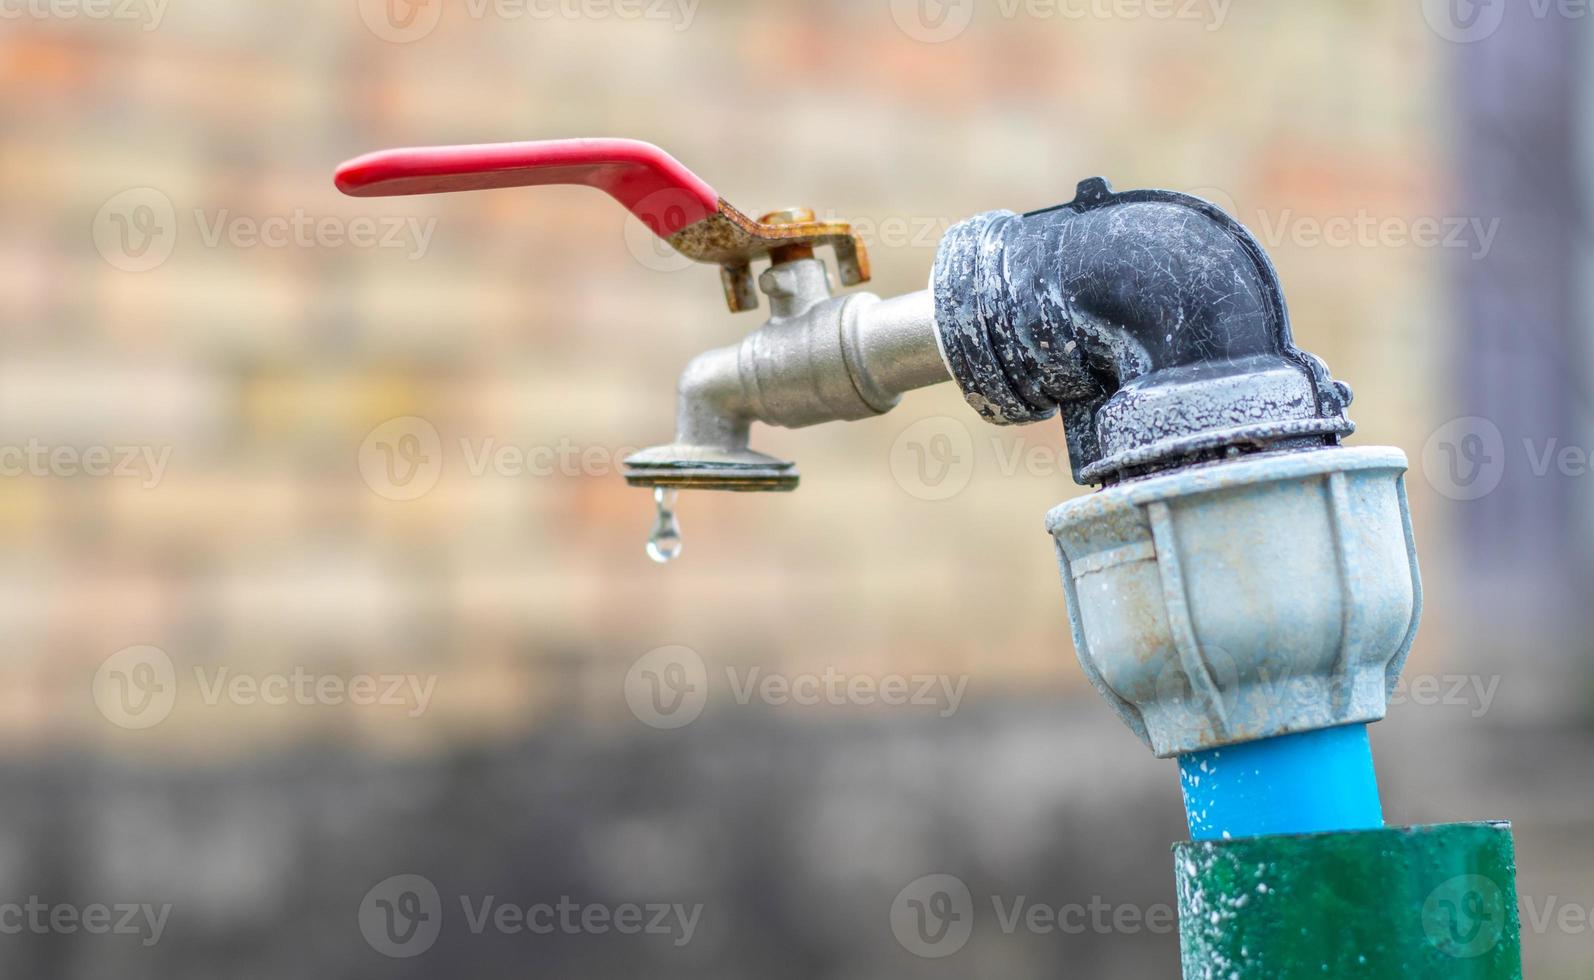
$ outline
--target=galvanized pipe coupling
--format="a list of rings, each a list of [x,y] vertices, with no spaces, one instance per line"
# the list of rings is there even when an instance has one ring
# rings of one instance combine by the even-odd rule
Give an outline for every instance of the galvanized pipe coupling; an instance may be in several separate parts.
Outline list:
[[[1045,522],[1056,543],[1076,647],[1085,673],[1123,719],[1160,756],[1380,719],[1417,628],[1422,596],[1404,486],[1405,456],[1397,449],[1340,447],[1351,394],[1316,357],[1294,347],[1277,273],[1245,228],[1208,202],[1162,190],[1116,194],[1100,179],[1085,181],[1068,205],[1022,215],[990,212],[953,227],[941,245],[934,274],[938,326],[950,368],[975,410],[997,424],[1025,423],[1061,412],[1076,480],[1107,485],[1101,492],[1055,507]]]

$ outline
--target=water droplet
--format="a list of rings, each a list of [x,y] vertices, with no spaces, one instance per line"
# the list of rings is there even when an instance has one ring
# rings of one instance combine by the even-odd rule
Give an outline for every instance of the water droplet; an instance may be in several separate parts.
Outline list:
[[[658,486],[654,495],[657,508],[657,515],[647,545],[647,553],[652,560],[661,564],[667,563],[678,557],[682,550],[682,539],[680,527],[674,511],[678,491]]]

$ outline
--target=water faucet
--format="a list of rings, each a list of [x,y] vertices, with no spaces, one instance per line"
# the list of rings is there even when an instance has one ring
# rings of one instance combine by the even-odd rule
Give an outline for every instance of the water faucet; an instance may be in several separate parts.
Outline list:
[[[906,391],[948,380],[950,374],[937,346],[932,295],[926,290],[885,301],[864,291],[834,297],[826,267],[814,249],[831,247],[841,284],[856,285],[870,279],[866,247],[844,222],[817,221],[811,209],[789,208],[749,219],[663,150],[632,139],[589,139],[384,151],[348,162],[337,173],[338,188],[357,196],[410,194],[561,183],[584,184],[609,192],[673,249],[694,260],[719,266],[726,301],[732,312],[757,310],[759,291],[769,298],[769,319],[737,345],[709,351],[692,360],[679,379],[675,440],[637,453],[625,461],[625,479],[637,487],[789,492],[800,480],[795,465],[749,448],[752,422],[794,428],[832,421],[861,419],[889,411]],[[753,286],[752,262],[769,262]]]
[[[751,450],[748,445],[751,422],[795,428],[833,421],[863,419],[892,410],[905,392],[948,380],[950,376],[936,345],[932,301],[928,290],[884,300],[866,291],[833,296],[826,267],[807,246],[783,247],[771,255],[770,265],[758,277],[758,287],[769,299],[770,318],[738,344],[706,352],[691,361],[679,380],[675,441],[643,451],[625,460],[625,477],[632,486],[753,491],[795,489],[799,479],[795,465]],[[765,228],[812,222],[812,211],[790,209],[760,218]]]
[[[624,478],[658,493],[661,514],[654,543],[676,532],[666,496],[678,489],[790,491],[799,483],[795,465],[749,447],[752,422],[794,428],[888,413],[906,391],[953,379],[977,414],[995,425],[1028,424],[1061,415],[1074,478],[1105,489],[1050,514],[1079,655],[1091,681],[1159,756],[1184,756],[1232,744],[1378,719],[1415,629],[1420,595],[1398,451],[1343,448],[1351,392],[1316,357],[1295,347],[1276,271],[1253,236],[1216,205],[1159,189],[1117,193],[1101,178],[1084,180],[1069,203],[1023,214],[989,211],[952,226],[939,246],[928,289],[886,299],[859,290],[836,296],[816,248],[832,248],[842,285],[869,279],[867,250],[845,222],[817,222],[809,209],[791,208],[750,219],[662,149],[636,140],[600,139],[390,150],[358,158],[339,168],[336,184],[347,193],[367,197],[575,182],[605,190],[679,253],[720,268],[725,301],[733,311],[754,311],[765,294],[769,318],[739,342],[696,356],[680,376],[674,440],[628,457]],[[1285,550],[1241,547],[1263,527]],[[1282,510],[1257,488],[1289,488]],[[753,263],[767,261],[754,290]]]

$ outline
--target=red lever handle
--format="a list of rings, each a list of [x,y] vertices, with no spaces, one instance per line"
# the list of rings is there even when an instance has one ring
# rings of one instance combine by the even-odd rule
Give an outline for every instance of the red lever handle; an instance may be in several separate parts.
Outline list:
[[[775,213],[755,221],[728,204],[706,183],[663,150],[647,142],[625,139],[571,139],[548,141],[398,149],[375,152],[346,162],[336,171],[336,185],[343,193],[359,197],[418,194],[555,184],[585,184],[607,192],[680,253],[697,261],[719,265],[726,299],[732,311],[756,309],[759,304],[749,263],[763,257],[775,262],[811,257],[814,246],[834,246],[839,280],[850,286],[870,279],[866,247],[846,222],[814,219],[813,214]]]
[[[720,211],[720,198],[709,185],[660,148],[647,142],[625,139],[570,139],[562,140],[397,149],[374,152],[346,162],[336,172],[336,186],[345,194],[360,197],[405,195],[557,184],[585,184],[609,193],[661,237],[665,238]]]

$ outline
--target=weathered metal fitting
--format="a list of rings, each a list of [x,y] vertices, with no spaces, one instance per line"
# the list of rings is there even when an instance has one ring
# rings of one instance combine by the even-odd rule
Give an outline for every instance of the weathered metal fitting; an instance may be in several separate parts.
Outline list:
[[[1022,215],[1000,210],[978,215],[949,229],[938,251],[933,278],[938,329],[948,365],[972,407],[994,424],[1029,424],[1061,411],[1076,482],[1109,484],[1238,454],[1333,445],[1354,429],[1344,413],[1351,391],[1331,378],[1320,359],[1294,346],[1277,273],[1253,236],[1217,206],[1184,194],[1155,190],[1114,193],[1105,180],[1084,180],[1070,203]]]
[[[1046,525],[1056,542],[1075,645],[1086,676],[1159,758],[1269,737],[1381,719],[1417,628],[1422,594],[1404,485],[1405,455],[1395,448],[1335,448],[1259,455],[1127,483],[1061,505],[1048,514]]]
[[[860,312],[880,303],[873,294],[857,293],[831,297],[823,263],[815,259],[803,259],[772,267],[763,273],[759,283],[771,300],[772,318],[743,341],[739,350],[739,371],[752,419],[780,427],[797,428],[833,421],[854,421],[883,413],[897,404],[901,391],[874,392],[872,398],[860,384],[860,378],[867,378],[866,366],[859,362]],[[930,343],[929,331],[921,327],[920,346]]]
[[[893,409],[904,392],[947,380],[947,369],[938,348],[928,290],[884,300],[864,292],[832,297],[824,263],[814,258],[796,258],[772,266],[761,274],[759,284],[770,299],[771,318],[736,346],[717,349],[696,357],[683,374],[678,389],[677,424],[675,442],[639,452],[626,460],[626,479],[633,486],[739,490],[791,490],[800,480],[795,465],[748,449],[752,422],[791,428],[872,417]]]

